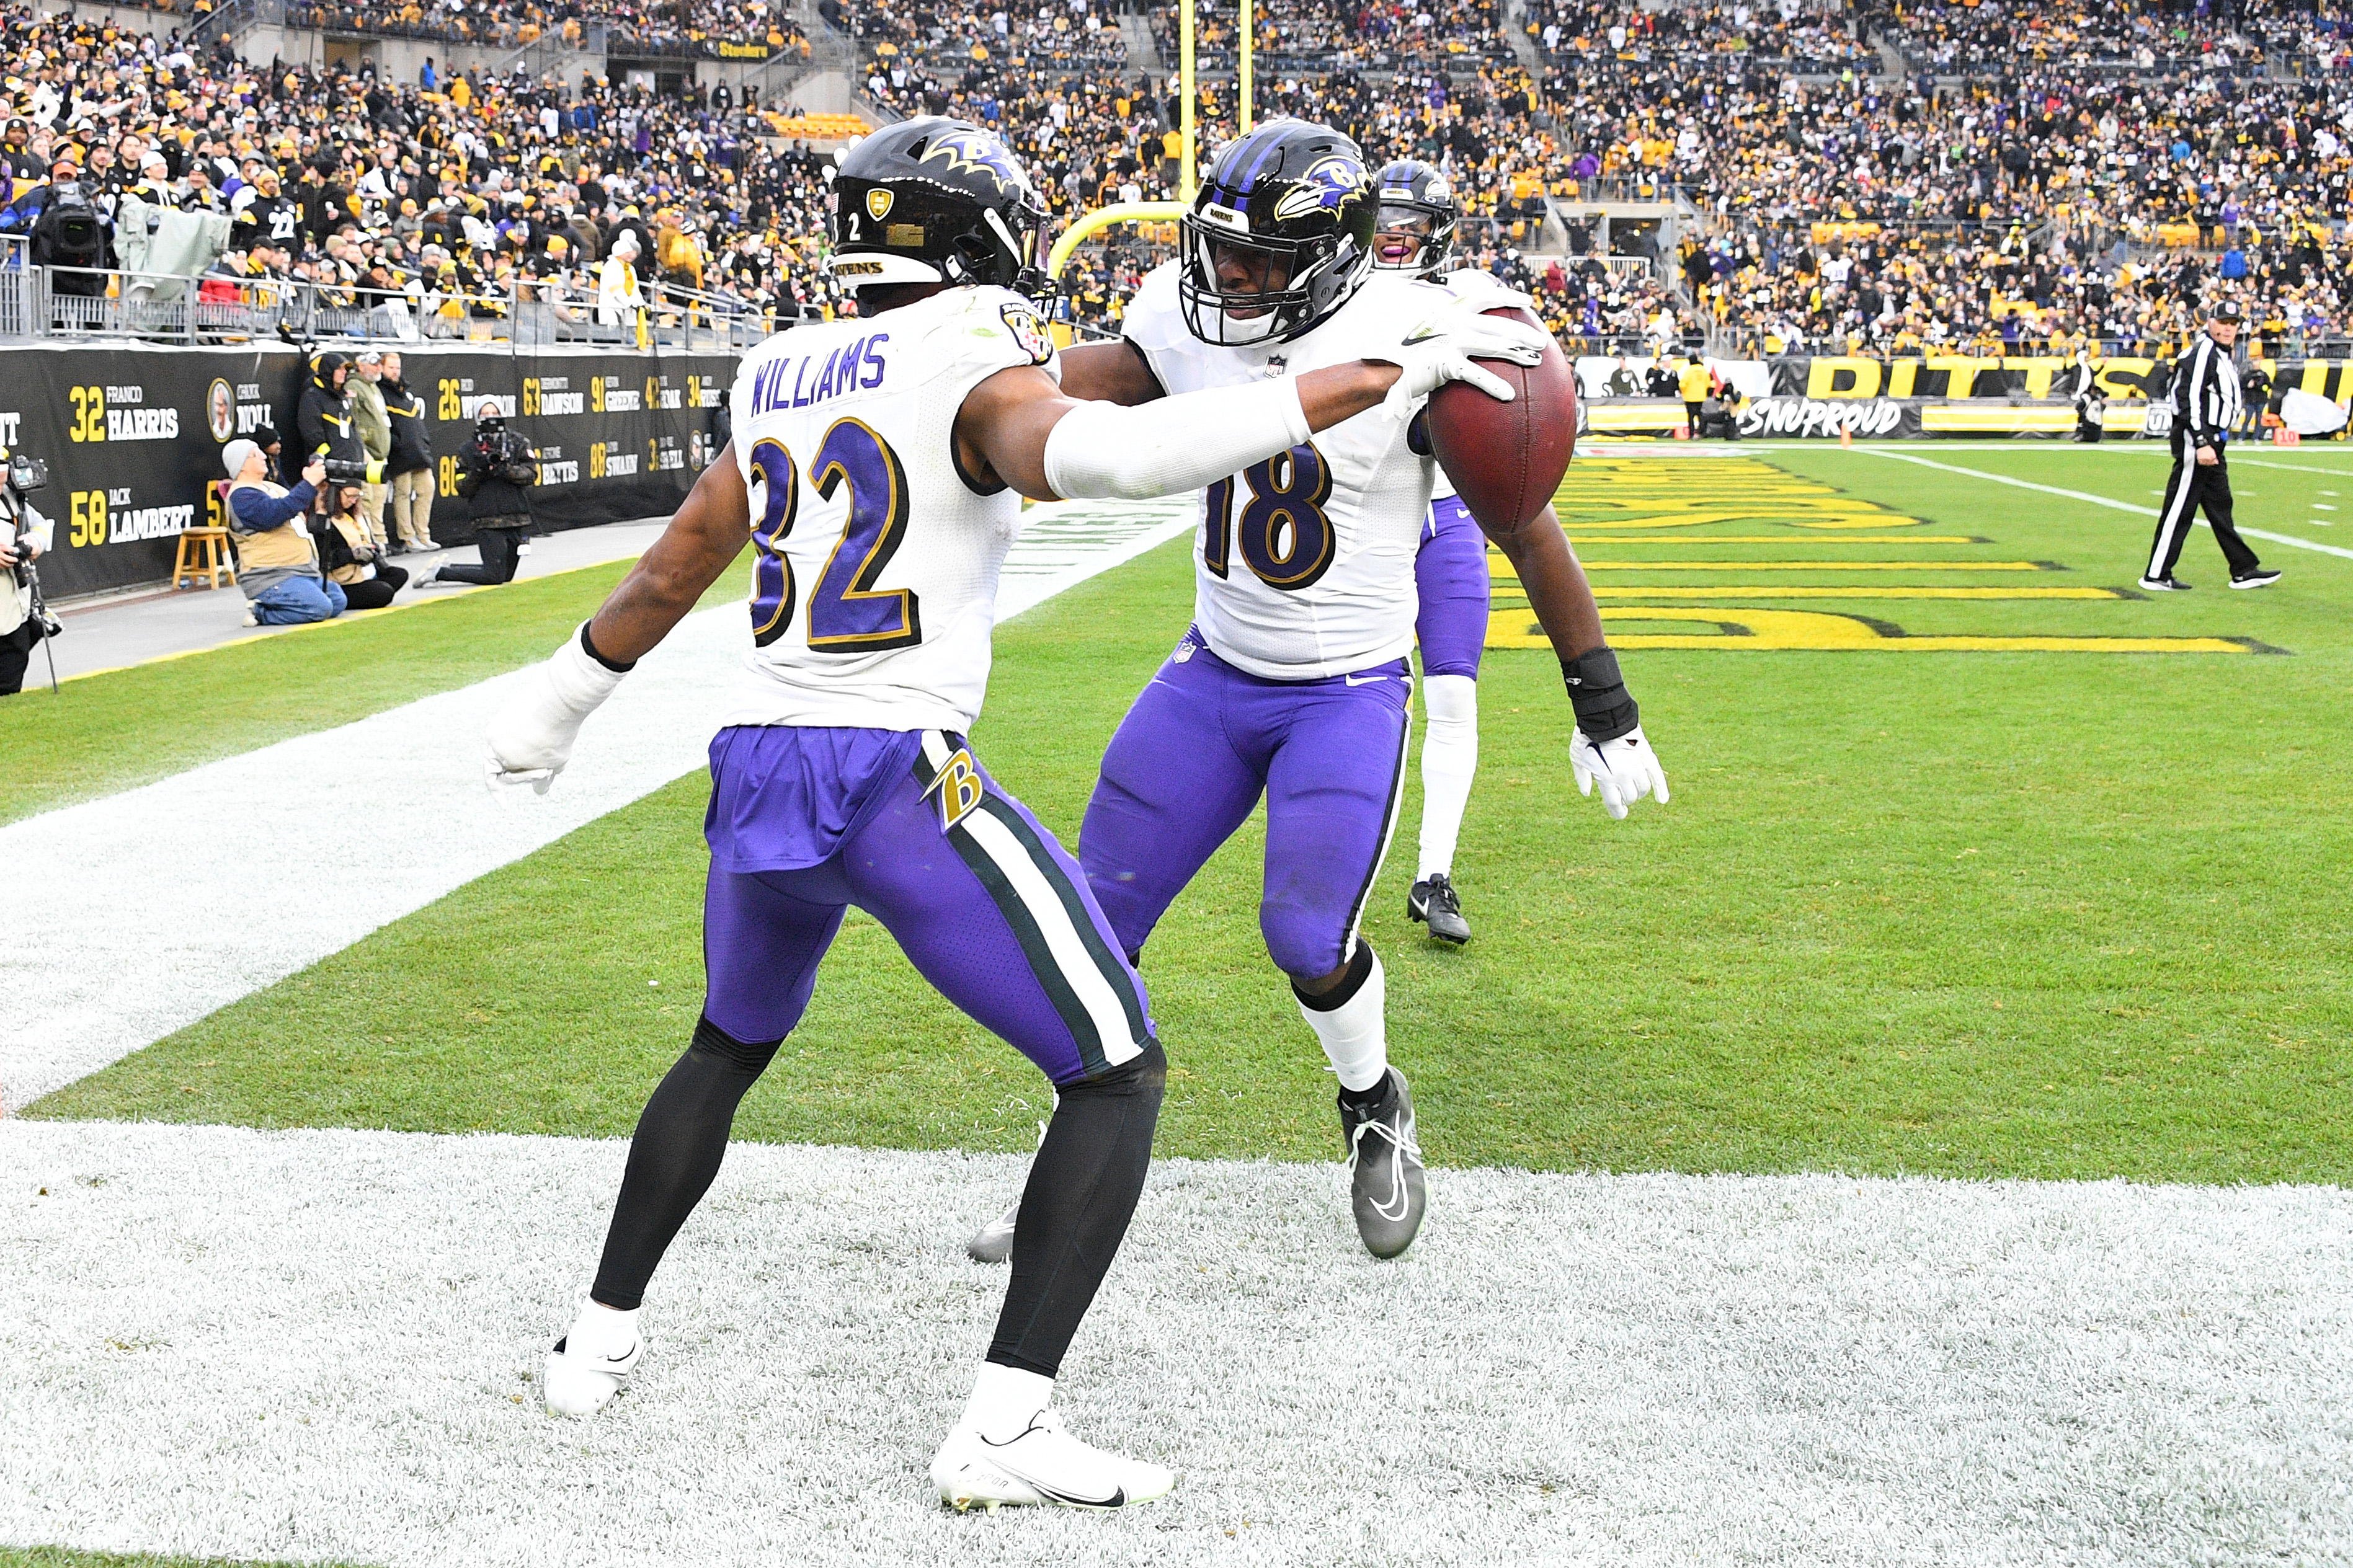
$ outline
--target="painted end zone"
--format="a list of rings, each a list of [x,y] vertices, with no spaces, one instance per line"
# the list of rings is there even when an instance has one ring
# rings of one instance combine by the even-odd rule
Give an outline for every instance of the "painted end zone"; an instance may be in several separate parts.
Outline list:
[[[1751,458],[1710,452],[1581,462],[1571,468],[1555,503],[1590,574],[1606,579],[1595,594],[1620,648],[1750,652],[1853,651],[1919,653],[2238,654],[2287,651],[2246,635],[2125,634],[2096,628],[1910,629],[1886,618],[1857,613],[1785,608],[1771,601],[1807,598],[1969,603],[2138,603],[2142,595],[2118,587],[2043,588],[2013,585],[2013,574],[2070,571],[2064,561],[1998,557],[2000,535],[1862,532],[1914,527],[1924,521]],[[1548,647],[1507,562],[1489,552],[1496,595],[1486,646],[1493,650]],[[1778,546],[1779,558],[1693,559],[1620,558],[1611,548],[1665,541],[1696,546]],[[1840,552],[1862,543],[1933,548],[1929,553],[1856,559]],[[1659,577],[1703,576],[1702,585],[1661,583],[1621,588],[1606,578],[1629,572]],[[1988,583],[1921,584],[1899,581],[1914,574],[1985,576]],[[1955,542],[1989,546],[1983,559],[1954,558],[1947,548]],[[1975,510],[1943,521],[1978,527],[2001,521]],[[1714,532],[1726,525],[1747,529],[1763,524],[1778,532]],[[1823,583],[1792,581],[1804,574],[1834,580]],[[1678,530],[1662,537],[1630,531]],[[1704,600],[1704,609],[1676,601]]]

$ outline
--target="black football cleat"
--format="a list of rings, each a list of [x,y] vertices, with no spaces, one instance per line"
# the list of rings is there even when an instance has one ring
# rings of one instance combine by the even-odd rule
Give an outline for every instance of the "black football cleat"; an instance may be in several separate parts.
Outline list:
[[[1468,943],[1472,931],[1461,912],[1459,894],[1446,873],[1434,873],[1428,879],[1415,883],[1409,893],[1408,919],[1426,923],[1431,937],[1458,945]]]
[[[1383,1098],[1366,1109],[1355,1108],[1344,1094],[1338,1105],[1348,1152],[1353,1215],[1365,1245],[1377,1258],[1390,1258],[1404,1253],[1417,1237],[1426,1212],[1426,1175],[1416,1136],[1415,1115],[1407,1081],[1393,1067],[1388,1070]]]
[[[2190,591],[2191,585],[2171,577],[2156,578],[2144,575],[2137,584],[2144,592],[2180,592]]]
[[[2278,582],[2282,574],[2277,570],[2258,569],[2246,574],[2233,576],[2231,581],[2231,588],[2240,590],[2257,589],[2269,586]]]

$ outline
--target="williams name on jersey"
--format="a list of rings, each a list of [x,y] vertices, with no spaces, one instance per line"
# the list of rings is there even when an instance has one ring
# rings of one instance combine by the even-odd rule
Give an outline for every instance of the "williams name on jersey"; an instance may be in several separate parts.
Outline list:
[[[976,384],[1005,368],[1036,365],[1060,379],[1054,342],[1027,298],[1005,287],[959,286],[879,317],[801,327],[771,338],[745,358],[733,386],[734,454],[749,490],[754,560],[751,610],[754,644],[722,722],[727,725],[807,725],[964,731],[976,720],[986,694],[998,571],[1020,524],[1019,497],[1001,484],[983,488],[960,470],[953,430],[964,401]]]

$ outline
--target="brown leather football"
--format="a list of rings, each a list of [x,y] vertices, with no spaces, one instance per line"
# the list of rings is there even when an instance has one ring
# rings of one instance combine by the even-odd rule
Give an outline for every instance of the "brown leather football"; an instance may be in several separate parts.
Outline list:
[[[1428,400],[1429,434],[1435,453],[1472,515],[1485,526],[1508,530],[1525,523],[1553,499],[1570,462],[1577,424],[1574,371],[1554,341],[1536,365],[1525,367],[1504,361],[1481,359],[1478,363],[1514,387],[1518,395],[1511,403],[1501,402],[1468,384],[1454,381],[1440,387]],[[1525,308],[1504,306],[1483,313],[1509,316],[1540,325]]]

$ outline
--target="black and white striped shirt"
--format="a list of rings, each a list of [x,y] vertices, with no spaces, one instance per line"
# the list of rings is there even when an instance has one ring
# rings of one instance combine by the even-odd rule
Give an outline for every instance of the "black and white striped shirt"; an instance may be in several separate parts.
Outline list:
[[[2231,350],[2221,346],[2210,335],[2200,331],[2192,346],[2177,360],[2170,395],[2174,429],[2186,434],[2188,446],[2221,446],[2241,416],[2242,406],[2240,379]]]

